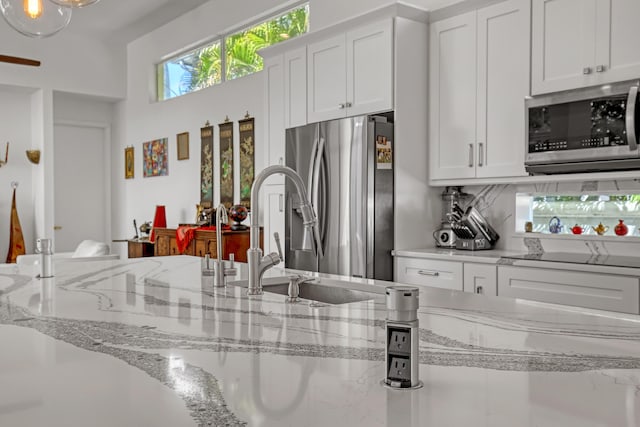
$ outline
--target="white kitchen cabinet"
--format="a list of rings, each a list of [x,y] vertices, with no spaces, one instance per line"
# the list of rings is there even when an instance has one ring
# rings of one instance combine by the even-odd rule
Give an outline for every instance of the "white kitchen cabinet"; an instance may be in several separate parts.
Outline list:
[[[466,292],[470,292],[478,294],[496,296],[497,294],[497,266],[493,264],[485,264],[469,263],[465,262],[463,265],[463,290]]]
[[[389,19],[363,26],[327,39],[307,45],[307,60],[308,86],[307,97],[308,107],[307,111],[309,123],[393,109],[393,19]]]
[[[268,143],[265,146],[265,160],[267,165],[271,165],[284,164],[285,149],[284,104],[284,99],[282,95],[284,90],[284,60],[283,55],[277,55],[264,59],[265,91],[265,139]],[[284,176],[279,175],[275,175],[268,178],[268,183],[275,184],[284,182]]]
[[[533,95],[638,78],[640,74],[640,52],[633,43],[640,37],[640,28],[637,24],[637,17],[640,12],[640,3],[636,0],[533,0],[532,11],[532,91]]]
[[[285,184],[279,185],[265,185],[262,191],[264,194],[264,216],[263,220],[265,233],[264,238],[264,253],[278,252],[274,237],[275,231],[279,234],[284,256],[285,224]]]
[[[433,23],[431,27],[430,44],[429,94],[430,104],[430,180],[447,179],[484,178],[526,175],[524,167],[525,110],[524,101],[529,92],[529,4],[527,0],[511,0]]]
[[[498,295],[502,296],[575,306],[638,314],[640,309],[639,289],[640,285],[638,277],[550,269],[509,266],[498,266]]]
[[[395,281],[400,283],[423,286],[427,286],[455,290],[463,291],[463,267],[462,263],[458,262],[434,260],[404,257],[396,257]]]
[[[289,128],[307,125],[307,65],[306,46],[303,47],[291,50],[284,53],[284,100],[285,122],[285,128]]]

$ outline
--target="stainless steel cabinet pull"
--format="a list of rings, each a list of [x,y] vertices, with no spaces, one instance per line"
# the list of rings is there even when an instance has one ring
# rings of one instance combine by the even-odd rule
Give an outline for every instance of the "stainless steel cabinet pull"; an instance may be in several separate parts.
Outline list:
[[[479,294],[483,294],[483,287],[481,286],[477,286],[476,288],[476,292],[474,293]]]
[[[342,103],[339,104],[339,109],[344,109],[346,106],[346,104]]]
[[[478,166],[481,167],[483,166],[484,151],[483,147],[483,143],[479,143],[478,156]]]
[[[352,103],[351,102],[347,102],[346,105],[347,108],[352,107]]]
[[[420,275],[428,276],[437,277],[439,276],[439,272],[435,271],[419,270],[418,273]]]
[[[600,73],[606,71],[606,66],[604,65],[598,65],[596,68],[596,72]]]
[[[280,157],[279,160],[279,165],[283,166],[281,165],[283,165],[283,157]]]
[[[283,203],[283,195],[281,194],[279,194],[279,212],[283,212],[284,208]]]
[[[636,106],[638,94],[639,86],[632,86],[629,91],[627,99],[626,116],[626,129],[628,146],[630,151],[635,151],[638,146],[637,142],[636,127]]]
[[[473,153],[474,149],[473,148],[473,144],[469,144],[469,167],[473,167],[474,163],[474,158]]]
[[[590,67],[584,67],[583,70],[583,74],[587,75],[592,73],[592,68]]]

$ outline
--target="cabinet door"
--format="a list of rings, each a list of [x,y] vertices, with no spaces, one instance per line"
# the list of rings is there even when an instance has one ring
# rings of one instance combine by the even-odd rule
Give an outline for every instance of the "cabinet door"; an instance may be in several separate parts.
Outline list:
[[[346,38],[346,92],[347,112],[348,116],[367,114],[375,112],[386,111],[393,109],[393,21],[389,19],[356,29],[347,33]]]
[[[267,166],[270,165],[284,164],[285,142],[284,109],[284,84],[283,55],[279,55],[269,58],[265,58],[264,62],[265,88],[265,112],[266,116],[265,137],[267,142],[265,151],[266,155],[265,161]],[[280,175],[276,175],[269,178],[270,182],[284,182],[284,176]]]
[[[525,108],[524,101],[529,92],[530,56],[529,52],[530,26],[530,8],[528,0],[511,0],[478,11],[477,20],[478,29],[477,116],[476,177],[525,176],[524,162],[525,158]]]
[[[503,296],[598,309],[639,314],[639,277],[633,277],[604,274],[587,273],[583,272],[507,266],[499,266],[498,273],[498,295]]]
[[[285,122],[285,128],[297,127],[307,124],[307,69],[306,47],[307,46],[284,53],[284,100]]]
[[[544,93],[571,89],[589,85],[594,83],[595,48],[596,38],[595,24],[596,18],[596,0],[533,0],[532,15],[532,91],[534,95]]]
[[[430,39],[430,80],[429,84],[430,136],[430,179],[468,178],[475,176],[476,114],[476,11],[461,15],[436,22],[431,26]]]
[[[308,95],[308,121],[311,123],[343,117],[346,115],[346,57],[345,38],[344,33],[340,35],[320,42],[308,45],[307,49]]]
[[[479,294],[495,296],[497,295],[497,265],[483,264],[464,263],[463,268],[464,282],[463,280],[464,291]]]
[[[640,38],[640,26],[637,19],[640,15],[640,0],[597,0],[596,7],[596,22],[597,28],[595,73],[602,80],[598,83],[607,83],[635,79],[640,75],[640,49],[638,49],[637,42]]]
[[[277,231],[280,237],[281,245],[284,245],[285,233],[285,202],[284,197],[285,189],[285,185],[270,185],[263,187],[265,200],[264,221],[264,232],[267,236],[264,248],[264,253],[278,252],[273,235]]]

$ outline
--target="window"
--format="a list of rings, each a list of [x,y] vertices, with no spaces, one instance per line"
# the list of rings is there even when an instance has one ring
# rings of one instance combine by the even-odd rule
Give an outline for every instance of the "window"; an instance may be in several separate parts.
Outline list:
[[[572,229],[576,224],[583,230],[581,234],[593,235],[597,234],[595,230],[599,224],[603,224],[604,235],[615,235],[615,227],[621,219],[628,228],[628,236],[639,236],[640,222],[640,194],[592,194],[570,195],[533,195],[517,194],[518,203],[529,208],[528,218],[522,218],[533,222],[533,232],[550,233],[549,223],[555,216],[564,224],[559,234],[573,234]]]
[[[229,34],[215,41],[165,61],[157,65],[157,100],[164,100],[179,96],[230,80],[245,76],[262,70],[263,62],[258,50],[308,32],[309,5],[305,4],[242,31]]]

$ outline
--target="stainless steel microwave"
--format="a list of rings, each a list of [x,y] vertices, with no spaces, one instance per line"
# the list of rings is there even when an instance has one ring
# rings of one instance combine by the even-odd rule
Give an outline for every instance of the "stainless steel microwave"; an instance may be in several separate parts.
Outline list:
[[[640,169],[640,152],[637,139],[640,121],[640,113],[638,93],[639,82],[635,81],[559,93],[527,99],[526,104],[528,132],[525,168],[531,174],[546,174]]]

